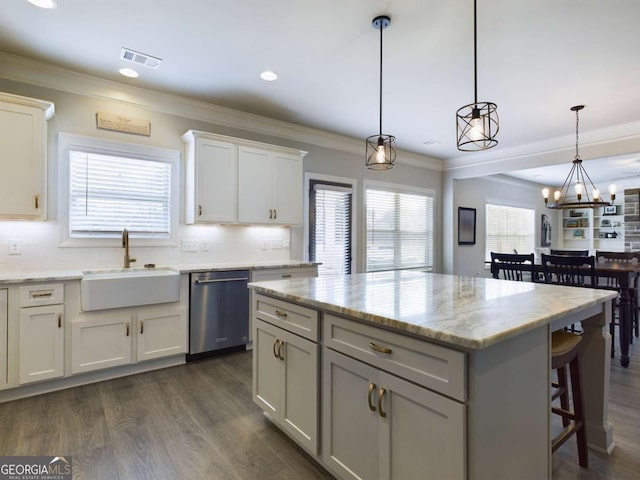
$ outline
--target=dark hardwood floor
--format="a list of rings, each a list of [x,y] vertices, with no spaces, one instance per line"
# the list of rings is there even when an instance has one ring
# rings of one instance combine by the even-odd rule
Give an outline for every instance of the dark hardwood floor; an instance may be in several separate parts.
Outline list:
[[[0,404],[0,455],[72,455],[75,479],[217,479],[277,479],[292,480],[333,478],[265,418],[251,400],[251,352],[239,352],[190,363],[186,365],[75,388],[12,402]],[[575,441],[570,439],[553,457],[553,479],[611,479],[628,480],[640,478],[640,352],[636,344],[632,349],[632,363],[628,369],[622,369],[616,360],[612,365],[610,417],[615,426],[616,449],[610,458],[590,451],[590,468],[578,468]]]

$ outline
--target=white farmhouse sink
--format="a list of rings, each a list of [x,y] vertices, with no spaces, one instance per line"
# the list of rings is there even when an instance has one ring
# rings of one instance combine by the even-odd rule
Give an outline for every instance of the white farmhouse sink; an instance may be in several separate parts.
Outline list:
[[[121,270],[89,271],[83,273],[81,281],[81,302],[83,311],[99,310],[124,307],[172,302],[179,301],[180,277],[178,272],[168,269],[123,269]]]

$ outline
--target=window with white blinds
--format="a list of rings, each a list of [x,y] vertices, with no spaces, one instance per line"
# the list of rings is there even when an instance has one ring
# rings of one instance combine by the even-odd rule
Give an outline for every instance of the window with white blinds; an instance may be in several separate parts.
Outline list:
[[[134,158],[75,150],[69,150],[69,237],[112,237],[121,233],[126,227],[132,236],[163,239],[169,238],[171,222],[171,178],[172,166],[169,162]]]
[[[486,222],[485,261],[491,261],[490,252],[509,253],[514,253],[514,250],[520,253],[529,253],[533,252],[535,245],[535,210],[533,209],[491,204],[486,204]]]
[[[348,185],[310,181],[310,219],[309,224],[310,232],[309,252],[311,261],[321,262],[318,268],[318,275],[341,275],[351,273],[352,251],[351,246],[352,232],[352,188]]]
[[[372,271],[415,268],[431,269],[433,265],[433,195],[415,192],[409,193],[386,190],[377,187],[366,189],[366,271]]]

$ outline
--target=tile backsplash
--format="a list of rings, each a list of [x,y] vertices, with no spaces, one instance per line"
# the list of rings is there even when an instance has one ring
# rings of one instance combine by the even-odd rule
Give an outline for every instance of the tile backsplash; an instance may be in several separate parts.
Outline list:
[[[180,265],[255,261],[290,260],[290,228],[265,226],[180,225],[175,238],[177,246],[139,246],[142,242],[133,237],[130,241],[131,256],[137,259],[136,266],[152,263],[159,265]],[[15,221],[0,221],[0,273],[28,272],[35,271],[117,268],[122,267],[124,251],[118,242],[115,246],[61,247],[60,224],[56,221],[37,222]]]

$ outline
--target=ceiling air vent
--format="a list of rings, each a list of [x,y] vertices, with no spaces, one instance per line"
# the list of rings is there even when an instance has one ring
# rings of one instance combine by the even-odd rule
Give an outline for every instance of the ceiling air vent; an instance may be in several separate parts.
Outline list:
[[[158,67],[162,61],[162,59],[145,54],[123,47],[121,50],[120,58],[131,62],[149,67],[154,69]]]

